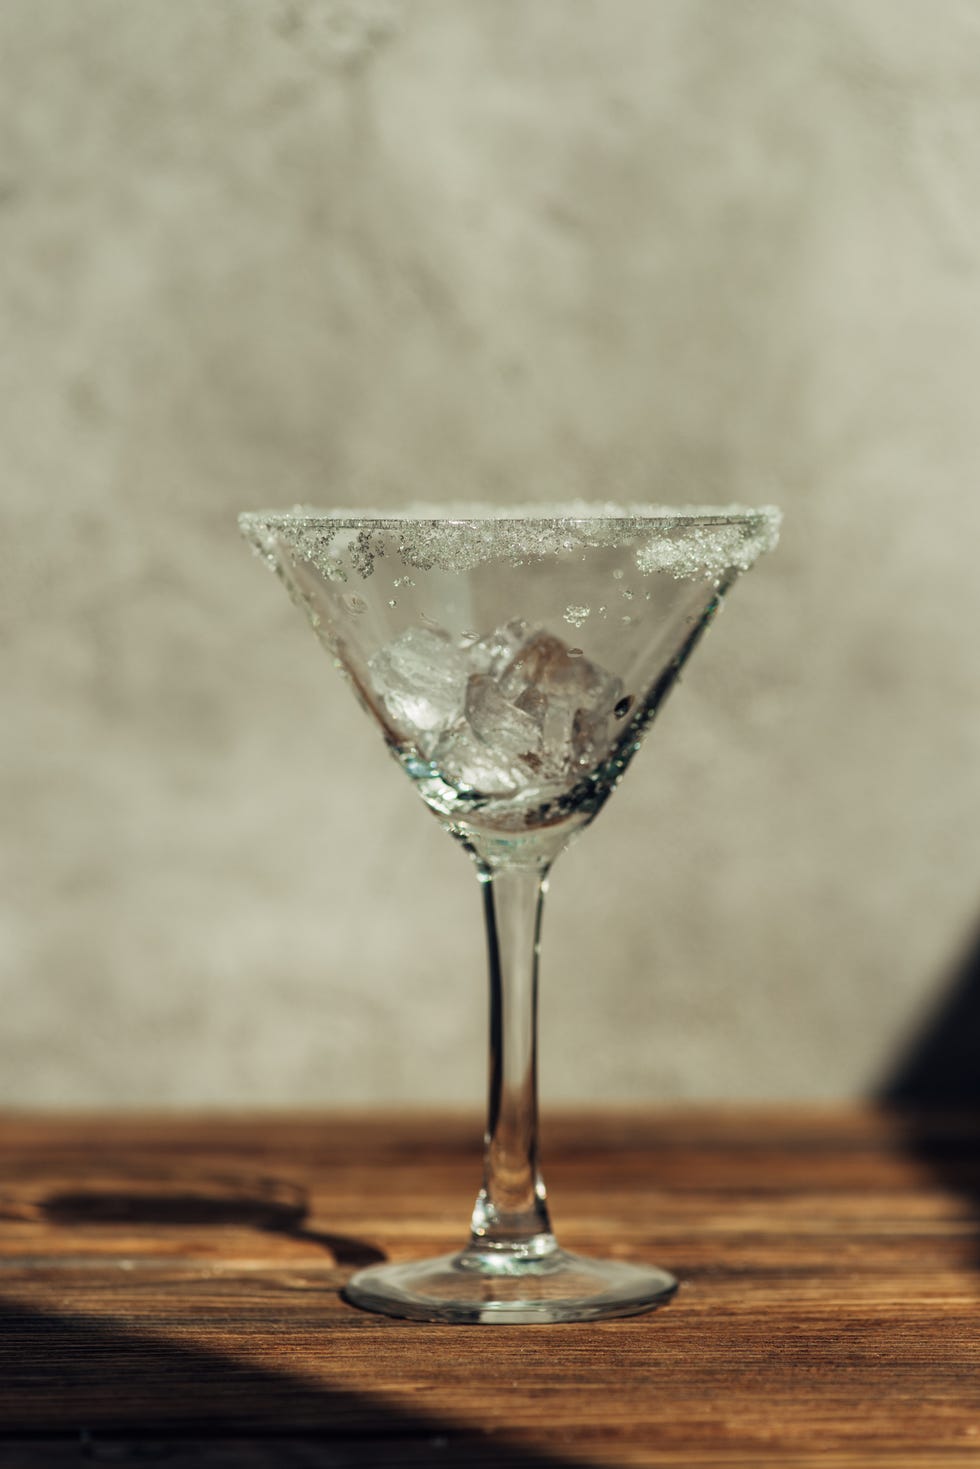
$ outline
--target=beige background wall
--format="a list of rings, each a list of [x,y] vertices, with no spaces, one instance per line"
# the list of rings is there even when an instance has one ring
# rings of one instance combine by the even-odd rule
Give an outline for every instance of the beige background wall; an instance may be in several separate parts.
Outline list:
[[[5,0],[0,10],[0,433],[3,799],[0,1100],[49,1105],[481,1099],[484,1005],[478,894],[465,858],[428,817],[280,590],[236,540],[239,507],[467,495],[513,500],[579,493],[668,499],[778,499],[788,512],[782,549],[739,588],[614,803],[555,871],[545,940],[543,1085],[547,1098],[831,1097],[875,1086],[941,995],[974,934],[980,866],[980,594],[975,566],[980,525],[980,10],[973,0],[576,0]]]

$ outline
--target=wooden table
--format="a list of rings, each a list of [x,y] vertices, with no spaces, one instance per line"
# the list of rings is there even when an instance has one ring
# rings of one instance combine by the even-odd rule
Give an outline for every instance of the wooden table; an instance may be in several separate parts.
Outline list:
[[[16,1118],[5,1121],[0,1144],[0,1352],[0,1469],[102,1462],[221,1466],[476,1465],[630,1465],[865,1469],[869,1466],[980,1466],[980,1120],[920,1121],[854,1110],[710,1110],[547,1118],[545,1159],[556,1226],[568,1247],[669,1265],[684,1281],[676,1300],[656,1314],[590,1325],[473,1327],[419,1325],[366,1315],[342,1303],[337,1290],[358,1263],[449,1249],[459,1243],[479,1177],[479,1122],[437,1115],[201,1118]]]

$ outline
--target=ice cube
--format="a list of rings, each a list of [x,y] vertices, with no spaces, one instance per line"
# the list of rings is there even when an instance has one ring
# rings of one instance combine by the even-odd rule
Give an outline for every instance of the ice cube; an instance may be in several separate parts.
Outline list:
[[[417,740],[424,753],[428,753],[434,739],[460,715],[465,697],[468,670],[465,657],[442,631],[415,626],[408,629],[395,640],[375,653],[367,664],[372,686],[400,733]]]
[[[492,675],[474,672],[468,679],[463,714],[441,737],[433,753],[433,760],[446,780],[461,790],[472,791],[482,796],[511,796],[533,784],[540,764],[541,728],[535,720],[503,697]]]
[[[497,678],[518,652],[527,638],[528,624],[522,619],[515,619],[471,644],[468,655],[471,671],[489,674]]]
[[[432,760],[443,779],[461,791],[472,792],[481,796],[513,796],[532,782],[533,774],[520,760],[508,758],[504,752],[494,750],[482,741],[465,719],[461,719],[442,734],[433,752]]]
[[[532,688],[548,698],[557,697],[583,708],[613,707],[621,694],[621,682],[578,653],[573,656],[565,643],[550,633],[538,631],[524,643],[500,676],[499,683],[502,693],[516,701],[525,690]]]
[[[550,633],[539,631],[528,638],[499,677],[499,692],[537,722],[542,730],[541,773],[548,778],[558,778],[572,769],[592,767],[603,755],[608,744],[610,719],[622,692],[622,682],[576,652],[574,657],[566,644]]]
[[[491,676],[487,674],[472,674],[468,680],[464,711],[465,718],[474,732],[488,747],[495,757],[502,755],[506,758],[530,759],[532,765],[537,758],[541,743],[541,727],[532,716],[506,699]]]

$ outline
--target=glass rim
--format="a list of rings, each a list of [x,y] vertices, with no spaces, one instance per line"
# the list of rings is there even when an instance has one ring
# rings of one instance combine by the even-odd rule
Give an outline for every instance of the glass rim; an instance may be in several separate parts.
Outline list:
[[[621,525],[669,529],[682,526],[765,525],[775,532],[782,518],[782,511],[774,504],[751,507],[735,504],[726,506],[608,505],[577,505],[545,504],[520,507],[448,504],[444,507],[428,506],[398,512],[369,509],[361,512],[348,508],[329,510],[312,506],[296,506],[290,509],[244,511],[238,517],[243,528],[259,524],[270,530],[302,524],[352,530],[397,530],[403,527],[477,527],[500,523],[537,525],[543,527]]]

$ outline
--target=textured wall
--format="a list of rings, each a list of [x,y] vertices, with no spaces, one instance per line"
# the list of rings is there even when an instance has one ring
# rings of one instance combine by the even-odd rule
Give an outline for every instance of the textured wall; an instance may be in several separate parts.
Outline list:
[[[509,500],[579,493],[679,500],[778,499],[788,512],[781,550],[740,586],[610,808],[555,870],[545,937],[544,1089],[548,1097],[831,1096],[873,1086],[941,996],[974,928],[980,871],[978,507],[980,324],[980,8],[965,0],[212,0],[5,0],[0,10],[0,317],[4,836],[0,1100],[45,1104],[479,1099],[485,1003],[478,895],[466,860],[424,811],[276,584],[249,557],[233,529],[239,507],[473,495]]]

